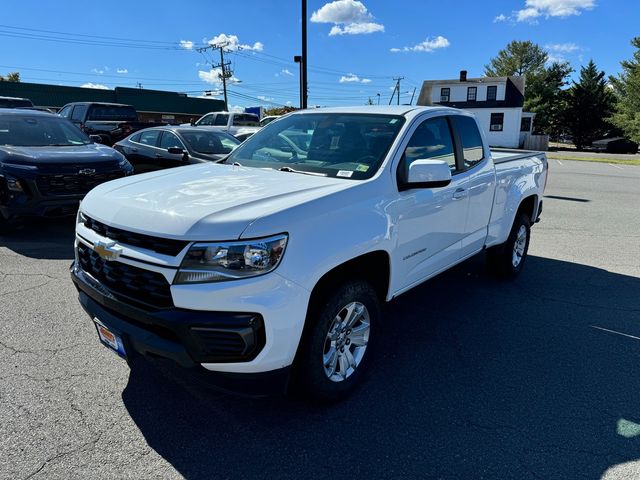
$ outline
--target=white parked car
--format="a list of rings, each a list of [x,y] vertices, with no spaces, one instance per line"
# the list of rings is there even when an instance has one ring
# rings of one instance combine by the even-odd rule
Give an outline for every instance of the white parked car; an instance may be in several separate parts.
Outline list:
[[[81,303],[97,327],[102,342],[126,358],[141,354],[165,358],[207,374],[220,387],[252,393],[264,393],[290,385],[317,399],[334,400],[349,392],[360,378],[376,348],[385,349],[379,328],[382,304],[485,249],[492,269],[503,276],[515,276],[522,270],[527,254],[531,225],[539,219],[548,166],[544,153],[491,152],[471,113],[442,107],[387,106],[300,111],[283,117],[239,146],[223,163],[188,166],[109,182],[92,190],[82,202],[76,226],[76,259],[71,270]]]

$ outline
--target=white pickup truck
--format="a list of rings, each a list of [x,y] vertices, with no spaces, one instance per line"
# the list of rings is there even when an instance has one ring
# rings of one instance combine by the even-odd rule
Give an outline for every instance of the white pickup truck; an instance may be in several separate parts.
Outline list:
[[[261,128],[260,124],[260,120],[258,116],[252,113],[220,112],[211,112],[204,115],[196,121],[192,125],[217,129],[224,131],[243,141]],[[192,124],[184,124],[185,126]]]
[[[539,219],[548,169],[545,154],[532,152],[490,152],[473,115],[453,108],[396,106],[323,109],[291,113],[261,130],[232,152],[222,164],[201,164],[129,177],[102,184],[85,196],[76,220],[75,261],[70,270],[82,305],[96,325],[101,341],[127,359],[140,354],[167,359],[206,375],[219,387],[258,395],[289,386],[320,400],[336,400],[351,390],[361,376],[376,348],[385,348],[379,332],[382,302],[388,301],[484,249],[493,270],[502,276],[518,275],[526,259],[531,225]]]

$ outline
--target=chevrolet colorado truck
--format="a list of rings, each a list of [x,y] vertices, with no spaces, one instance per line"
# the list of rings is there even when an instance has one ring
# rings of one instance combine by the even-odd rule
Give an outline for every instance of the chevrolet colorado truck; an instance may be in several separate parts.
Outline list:
[[[333,401],[347,394],[358,383],[376,349],[385,347],[380,335],[381,305],[464,260],[485,250],[491,269],[506,278],[519,274],[526,260],[532,226],[539,218],[549,165],[543,152],[491,152],[473,115],[460,110],[441,107],[370,107],[322,109],[292,113],[260,130],[219,163],[188,166],[108,182],[92,190],[83,201],[77,218],[74,262],[70,270],[82,305],[96,326],[100,341],[126,359],[142,354],[171,361],[204,374],[219,387],[256,395],[290,387],[317,400]],[[307,149],[294,149],[282,139],[299,131],[311,136]]]

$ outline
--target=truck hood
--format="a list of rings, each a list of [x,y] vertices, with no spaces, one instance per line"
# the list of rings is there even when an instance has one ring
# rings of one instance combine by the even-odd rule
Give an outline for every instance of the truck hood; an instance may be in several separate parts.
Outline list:
[[[87,145],[67,146],[23,147],[13,146],[0,146],[0,162],[4,162],[14,164],[34,166],[44,166],[54,164],[80,164],[99,163],[107,161],[118,161],[123,158],[121,154],[109,147],[98,144],[92,143]]]
[[[129,177],[105,183],[92,190],[82,202],[81,209],[86,215],[112,226],[139,233],[167,238],[198,241],[231,240],[239,238],[244,230],[256,219],[347,188],[357,183],[348,180],[221,164],[199,164]],[[283,225],[273,234],[285,232],[288,225]]]

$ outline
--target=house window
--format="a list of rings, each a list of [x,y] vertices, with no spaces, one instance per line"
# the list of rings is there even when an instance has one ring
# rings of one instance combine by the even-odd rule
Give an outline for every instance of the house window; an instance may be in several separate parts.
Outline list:
[[[468,87],[467,92],[467,101],[471,102],[475,102],[477,97],[477,87]]]
[[[531,130],[532,118],[530,117],[523,117],[521,120],[521,127],[520,131],[523,132],[530,132]]]
[[[490,131],[494,132],[499,131],[503,131],[504,117],[504,113],[491,113],[490,122]]]
[[[440,102],[449,102],[450,100],[450,88],[441,88],[440,97]]]
[[[488,86],[487,89],[487,101],[495,101],[497,98],[497,86]]]

